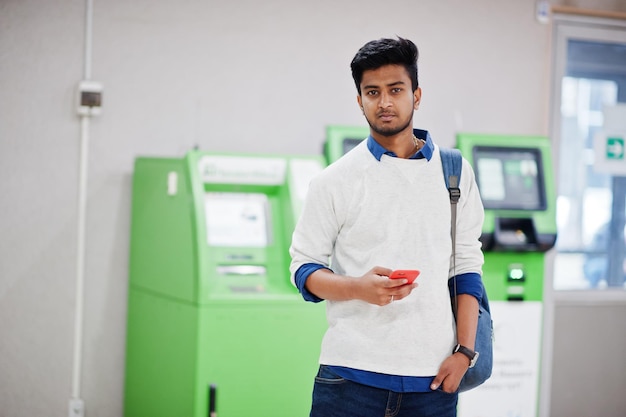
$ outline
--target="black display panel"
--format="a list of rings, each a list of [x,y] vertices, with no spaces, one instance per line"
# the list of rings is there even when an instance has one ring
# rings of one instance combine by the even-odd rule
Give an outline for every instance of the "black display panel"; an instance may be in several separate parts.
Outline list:
[[[473,150],[474,167],[481,196],[485,209],[536,210],[543,210],[547,209],[546,202],[543,168],[540,149],[536,148],[522,148],[483,146],[476,146]]]
[[[342,142],[343,146],[343,154],[345,154],[351,150],[364,140],[362,139],[348,138],[344,138]]]

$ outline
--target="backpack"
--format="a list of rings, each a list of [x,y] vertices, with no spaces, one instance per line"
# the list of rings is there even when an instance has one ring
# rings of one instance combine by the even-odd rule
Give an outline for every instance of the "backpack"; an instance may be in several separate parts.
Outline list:
[[[474,367],[468,369],[459,386],[459,392],[467,391],[482,384],[491,376],[493,364],[493,324],[490,312],[490,308],[486,290],[481,278],[482,292],[482,297],[479,301],[479,313],[474,350],[480,354]],[[462,165],[462,155],[458,149],[440,148],[440,152],[442,163],[445,183],[450,195],[451,213],[451,226],[454,278],[454,301],[452,306],[453,312],[456,318],[456,275],[455,266],[456,244],[456,216],[457,204],[461,195],[460,184]]]

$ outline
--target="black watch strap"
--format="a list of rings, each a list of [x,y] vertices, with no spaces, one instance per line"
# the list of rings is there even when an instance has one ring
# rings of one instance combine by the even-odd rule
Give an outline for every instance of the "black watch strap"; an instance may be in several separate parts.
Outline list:
[[[479,354],[479,353],[472,350],[460,344],[457,344],[454,349],[452,353],[460,353],[466,356],[470,361],[469,369],[470,368],[472,368],[475,364],[478,358]]]

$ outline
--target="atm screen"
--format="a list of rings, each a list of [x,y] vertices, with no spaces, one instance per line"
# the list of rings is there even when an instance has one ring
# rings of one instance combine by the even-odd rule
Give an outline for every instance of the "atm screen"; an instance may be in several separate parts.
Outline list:
[[[269,202],[266,194],[252,193],[208,192],[205,195],[205,210],[208,244],[212,246],[235,247],[266,247],[271,242],[270,227]]]
[[[351,150],[364,140],[363,139],[347,138],[345,138],[342,143],[343,145],[343,154],[345,154]]]
[[[518,148],[477,146],[472,149],[477,180],[480,192],[485,209],[540,210],[546,210],[546,201],[543,176],[543,168],[540,150],[536,148]]]

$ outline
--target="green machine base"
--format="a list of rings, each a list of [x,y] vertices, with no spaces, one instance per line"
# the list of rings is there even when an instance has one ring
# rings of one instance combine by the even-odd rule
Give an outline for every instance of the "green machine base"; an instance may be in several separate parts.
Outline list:
[[[219,416],[233,417],[258,415],[291,417],[308,414],[320,343],[324,328],[322,306],[313,306],[301,300],[234,301],[220,302],[201,307],[185,304],[137,290],[130,290],[129,309],[127,362],[131,365],[128,369],[126,381],[125,415],[135,417],[208,416],[210,385],[217,388],[216,408]]]

